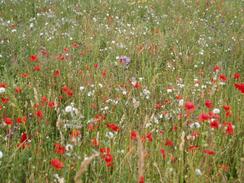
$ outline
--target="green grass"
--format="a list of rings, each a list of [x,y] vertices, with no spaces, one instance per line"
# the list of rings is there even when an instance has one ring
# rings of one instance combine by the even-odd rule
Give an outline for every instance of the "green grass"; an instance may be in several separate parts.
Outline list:
[[[0,160],[0,179],[4,182],[63,182],[55,178],[56,174],[67,182],[73,182],[84,158],[98,152],[99,156],[93,159],[79,179],[85,183],[138,182],[138,169],[142,169],[145,182],[202,182],[243,182],[244,165],[244,111],[244,95],[234,87],[234,83],[244,83],[243,32],[243,0],[217,0],[207,4],[205,0],[175,0],[108,0],[52,1],[30,0],[0,0],[0,88],[4,86],[6,91],[0,94],[0,151],[4,154]],[[214,116],[220,125],[215,129],[210,126],[211,118],[204,122],[199,121],[199,114],[212,112],[214,108],[220,109],[219,117]],[[100,148],[110,148],[112,157],[112,165],[107,167]],[[64,167],[57,171],[49,162],[56,157],[64,163]],[[60,143],[63,147],[73,146],[63,154],[56,154],[54,144]],[[116,57],[123,55],[129,57],[131,61],[128,67],[120,63]],[[195,105],[195,110],[188,115],[184,105],[189,100]],[[234,125],[234,134],[226,134],[227,121]],[[118,125],[119,131],[109,135],[112,130],[106,126],[111,123]],[[72,114],[65,112],[67,106],[73,106],[77,111]],[[133,130],[138,132],[139,137],[133,141],[130,136]],[[205,105],[206,100],[213,101],[213,107],[209,110]],[[227,117],[223,105],[229,105],[231,114]],[[190,128],[190,123],[199,122],[201,128]],[[18,117],[27,117],[26,123],[17,123]],[[215,151],[215,155],[208,155],[202,152],[207,149]],[[96,121],[96,116],[103,114],[106,118],[100,122]],[[30,55],[37,55],[38,61],[30,62]],[[21,133],[27,133],[27,141],[21,141]],[[191,144],[198,147],[193,153],[188,150]],[[220,74],[227,76],[227,81],[221,83]],[[96,138],[100,145],[94,146],[90,141]],[[138,167],[139,159],[144,159],[144,167]],[[6,117],[11,119],[14,124],[6,125]],[[140,83],[141,87],[133,87],[133,80]],[[164,143],[170,139],[173,143],[172,148]],[[60,70],[60,76],[54,78],[54,72]],[[216,65],[220,67],[220,72],[213,72]],[[41,118],[36,115],[39,110],[44,114]],[[142,139],[144,152],[140,147],[139,139]],[[239,80],[232,77],[236,73],[240,74]],[[165,149],[165,159],[159,151]],[[143,151],[145,156],[141,158],[138,152]],[[71,138],[77,130],[79,133],[77,137]],[[33,70],[35,66],[40,66],[40,71]],[[21,93],[16,93],[16,87],[21,88]],[[193,138],[193,133],[198,133],[199,137]],[[152,141],[147,136],[152,132]],[[50,102],[54,102],[54,107],[50,107]],[[69,88],[64,91],[64,85]],[[80,86],[85,87],[81,92]],[[67,94],[71,89],[72,95]],[[147,91],[151,92],[147,98]],[[22,75],[27,74],[27,79]],[[172,88],[172,93],[167,89]],[[8,97],[8,102],[3,102]],[[156,108],[156,103],[161,106]],[[92,130],[91,125],[96,126]]]

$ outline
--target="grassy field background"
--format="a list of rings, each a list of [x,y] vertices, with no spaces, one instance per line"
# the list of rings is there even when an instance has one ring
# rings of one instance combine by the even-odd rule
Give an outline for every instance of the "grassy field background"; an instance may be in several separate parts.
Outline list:
[[[244,182],[244,99],[243,16],[244,0],[100,0],[0,0],[0,178],[1,182],[31,182],[122,183],[137,183],[204,182]]]

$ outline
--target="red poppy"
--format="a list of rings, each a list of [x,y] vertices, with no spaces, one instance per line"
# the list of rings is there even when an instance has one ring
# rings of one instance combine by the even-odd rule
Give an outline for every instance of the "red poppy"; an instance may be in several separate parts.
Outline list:
[[[232,123],[230,122],[226,122],[225,121],[224,126],[227,126],[226,129],[225,133],[228,135],[233,135],[234,133],[234,127]]]
[[[7,88],[7,83],[0,83],[0,88]]]
[[[210,127],[214,129],[218,129],[220,125],[219,122],[220,121],[215,120],[211,122],[210,123]]]
[[[170,147],[174,146],[174,145],[173,141],[167,139],[165,143],[165,146],[169,146]]]
[[[225,115],[226,117],[227,118],[231,116],[232,114],[232,112],[230,111],[226,111]]]
[[[46,96],[42,96],[41,99],[41,101],[43,104],[48,102],[48,98]]]
[[[66,60],[65,59],[65,58],[64,54],[60,54],[57,56],[57,60],[62,61]]]
[[[29,74],[27,73],[22,73],[20,76],[23,78],[28,78],[29,76]]]
[[[154,106],[156,110],[157,110],[161,109],[162,105],[161,103],[156,103],[155,106]]]
[[[7,117],[5,119],[4,117],[5,124],[8,125],[13,125],[13,122],[11,118]]]
[[[105,160],[106,164],[107,168],[108,167],[112,166],[113,160],[113,156],[110,154],[105,154],[103,158]]]
[[[48,103],[48,107],[51,108],[55,108],[56,105],[54,101],[49,101]]]
[[[64,167],[64,163],[58,159],[54,158],[56,159],[52,159],[50,163],[51,163],[51,164],[56,170],[60,170]]]
[[[18,117],[16,121],[17,121],[17,123],[21,124],[21,123],[25,124],[27,120],[27,117],[25,116],[23,117]]]
[[[22,92],[22,89],[20,87],[16,87],[15,90],[16,93],[18,94]]]
[[[185,110],[187,110],[189,112],[193,112],[195,109],[195,105],[191,102],[189,101],[185,103]]]
[[[41,66],[38,65],[34,67],[33,70],[36,71],[40,71],[41,70]]]
[[[153,140],[153,137],[151,132],[147,134],[146,135],[146,139],[150,142],[154,141]]]
[[[131,131],[131,132],[130,136],[131,140],[136,140],[138,136],[138,135],[137,131]]]
[[[107,74],[107,72],[108,71],[104,70],[102,72],[102,77],[105,78]]]
[[[26,149],[24,148],[28,147],[27,141],[28,139],[27,135],[24,131],[24,134],[23,132],[20,139],[20,143],[18,145],[19,148]]]
[[[100,146],[99,145],[99,142],[96,138],[92,138],[91,140],[91,144],[96,147]]]
[[[2,97],[1,100],[3,104],[7,104],[8,103],[10,99],[7,97]]]
[[[144,177],[145,176],[140,176],[138,182],[139,183],[144,183],[145,182]]]
[[[177,125],[175,125],[172,127],[172,131],[177,131],[178,128]]]
[[[70,49],[66,47],[62,50],[65,52],[68,52],[69,50]]]
[[[88,129],[88,131],[94,131],[96,129],[96,125],[92,122],[90,123],[89,123],[87,127]]]
[[[61,74],[60,70],[55,70],[53,73],[54,78],[55,77],[59,77]]]
[[[113,158],[110,152],[111,151],[110,148],[104,147],[106,148],[100,148],[101,158],[106,162],[106,166],[108,167],[112,166],[113,160]]]
[[[103,114],[96,114],[95,117],[95,121],[99,123],[105,120],[106,118],[107,117]]]
[[[234,75],[234,79],[238,80],[239,78],[240,80],[240,73],[235,73]]]
[[[73,129],[70,135],[71,138],[76,138],[81,136],[81,132],[79,130],[75,129]]]
[[[230,168],[229,165],[225,164],[220,164],[219,167],[221,169],[225,172],[228,172]]]
[[[79,44],[75,42],[72,43],[72,48],[79,48]]]
[[[96,68],[96,70],[99,66],[100,65],[96,63],[95,65],[94,63],[94,68]]]
[[[109,154],[111,150],[109,149],[111,148],[106,147],[104,148],[100,148],[100,152],[102,155],[105,154]]]
[[[38,56],[33,54],[33,56],[32,54],[29,58],[31,62],[37,62],[38,58]]]
[[[160,151],[162,155],[164,160],[166,160],[166,153],[164,149],[160,149]]]
[[[205,106],[210,109],[211,108],[213,107],[213,104],[211,100],[206,100],[205,102]]]
[[[43,112],[41,110],[37,110],[39,111],[36,111],[36,116],[40,119],[44,118],[43,117]]]
[[[120,130],[120,129],[117,124],[112,123],[109,123],[108,125],[107,123],[107,127],[111,130],[115,132],[121,131]]]
[[[193,131],[191,134],[192,137],[197,138],[200,136],[200,132],[198,131]]]
[[[237,89],[242,93],[244,94],[244,83],[235,83],[234,85],[236,89]]]
[[[26,133],[22,133],[20,141],[20,143],[23,143],[27,141],[27,134]]]
[[[138,82],[137,81],[134,85],[133,83],[134,88],[139,89],[143,86]]]
[[[41,55],[45,57],[48,57],[48,53],[49,54],[47,50],[41,50]]]
[[[203,150],[203,153],[209,155],[215,155],[217,153],[215,151],[206,149],[207,150]]]
[[[221,74],[220,73],[219,78],[222,82],[226,82],[227,81],[227,77],[223,74]]]
[[[72,95],[73,97],[73,92],[69,87],[65,85],[65,86],[62,87],[62,93],[63,91],[66,95],[71,97]]]
[[[191,145],[188,147],[188,151],[192,152],[198,149],[199,147],[200,146]]]
[[[65,153],[65,147],[58,143],[57,143],[55,144],[54,145],[55,149],[55,153],[60,154],[61,155]]]
[[[232,107],[228,105],[224,105],[223,107],[225,111],[229,111],[231,108]]]
[[[210,118],[208,114],[205,113],[201,113],[198,118],[200,122],[201,120],[201,122],[209,120],[209,118]]]
[[[215,72],[216,72],[220,71],[220,67],[217,65],[216,65],[213,70]]]

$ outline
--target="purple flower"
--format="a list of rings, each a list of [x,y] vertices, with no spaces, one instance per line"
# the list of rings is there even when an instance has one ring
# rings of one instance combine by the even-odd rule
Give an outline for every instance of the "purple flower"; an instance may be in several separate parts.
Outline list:
[[[131,60],[129,57],[125,56],[120,56],[118,59],[120,63],[125,65],[128,66],[130,64]]]

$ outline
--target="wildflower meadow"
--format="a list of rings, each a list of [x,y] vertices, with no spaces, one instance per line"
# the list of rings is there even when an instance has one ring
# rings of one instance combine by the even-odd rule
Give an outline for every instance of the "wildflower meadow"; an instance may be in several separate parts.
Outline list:
[[[244,183],[244,46],[244,0],[0,0],[0,182],[7,183],[160,183]]]

